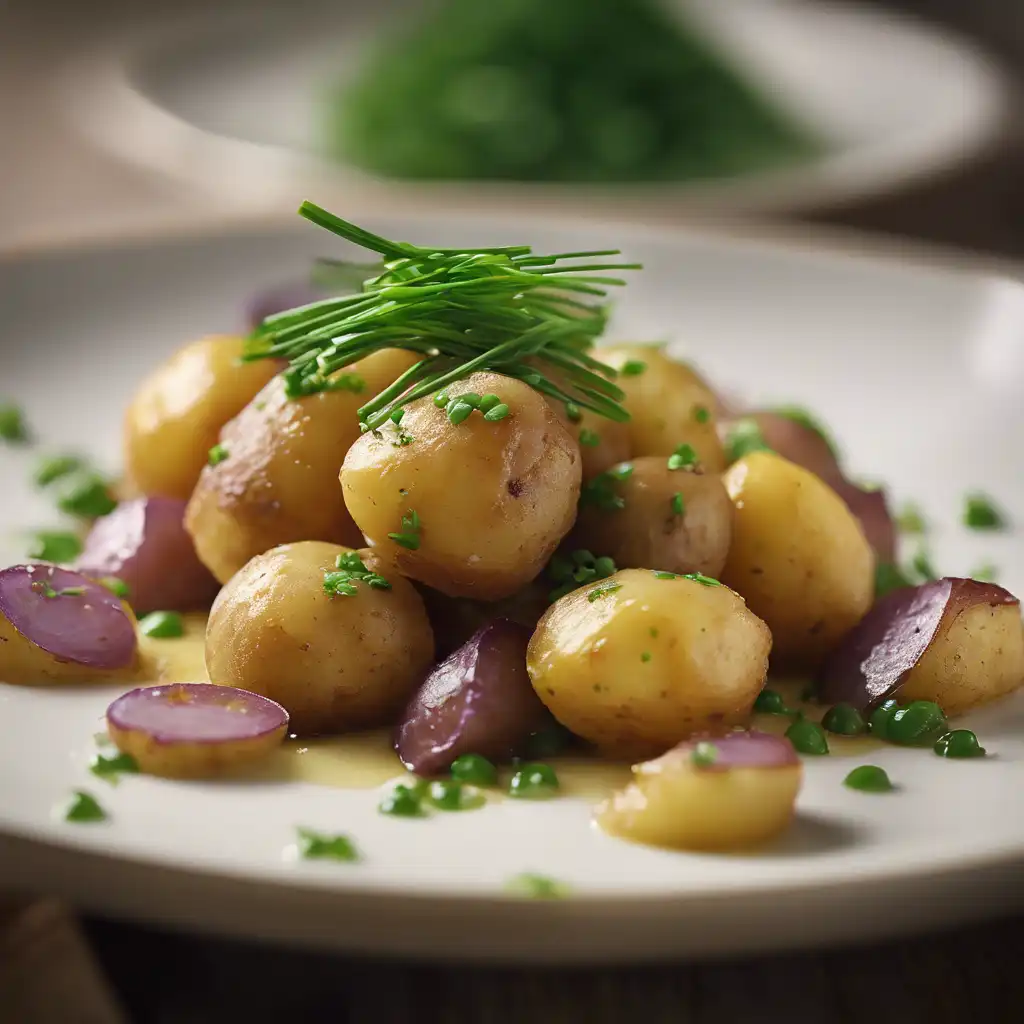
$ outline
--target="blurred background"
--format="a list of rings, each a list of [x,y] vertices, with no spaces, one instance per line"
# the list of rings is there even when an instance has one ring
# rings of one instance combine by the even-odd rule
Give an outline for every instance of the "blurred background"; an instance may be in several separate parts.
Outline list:
[[[1019,101],[1024,64],[1024,13],[1018,0],[872,0],[840,4],[822,0],[531,0],[496,5],[460,0],[211,3],[162,0],[7,0],[0,8],[0,119],[6,144],[0,193],[0,241],[16,243],[290,212],[304,195],[343,201],[349,211],[430,201],[462,209],[513,206],[524,211],[664,221],[749,218],[842,225],[1019,257],[1024,250],[1024,119]]]

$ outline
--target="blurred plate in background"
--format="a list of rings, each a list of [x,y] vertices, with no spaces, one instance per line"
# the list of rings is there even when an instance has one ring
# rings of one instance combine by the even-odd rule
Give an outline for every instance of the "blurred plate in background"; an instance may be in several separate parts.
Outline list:
[[[853,5],[789,0],[674,0],[766,93],[825,142],[820,153],[790,167],[705,181],[610,185],[485,182],[398,182],[377,178],[322,156],[324,97],[331,84],[352,71],[371,37],[385,20],[399,19],[410,0],[338,0],[330,9],[290,10],[287,14],[219,13],[112,44],[78,64],[65,84],[78,123],[96,141],[119,156],[184,181],[236,206],[266,207],[307,194],[339,191],[351,206],[428,202],[470,207],[550,209],[594,215],[613,211],[645,217],[706,211],[721,213],[793,212],[836,205],[887,192],[956,168],[995,140],[1005,120],[1008,90],[998,71],[970,46],[917,23]]]

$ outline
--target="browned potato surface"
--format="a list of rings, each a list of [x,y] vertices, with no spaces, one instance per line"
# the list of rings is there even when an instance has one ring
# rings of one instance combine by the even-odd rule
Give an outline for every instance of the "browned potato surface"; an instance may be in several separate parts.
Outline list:
[[[244,339],[232,336],[210,336],[186,345],[156,369],[141,383],[126,413],[124,428],[124,456],[126,475],[122,490],[130,494],[188,499],[224,424],[238,414],[278,371],[281,364],[270,360],[240,363]]]
[[[682,574],[695,572],[717,578],[725,564],[731,539],[733,506],[719,476],[701,471],[669,469],[665,456],[646,456],[632,461],[614,474],[606,483],[612,500],[589,500],[585,490],[571,546],[611,557],[619,568],[660,569]]]
[[[345,369],[363,383],[359,390],[330,390],[292,400],[285,395],[283,378],[275,378],[238,416],[226,424],[219,438],[227,456],[221,462],[204,468],[187,510],[186,525],[201,560],[223,584],[252,558],[280,544],[306,540],[325,540],[359,547],[363,538],[346,510],[336,478],[347,451],[360,435],[357,409],[391,383],[415,361],[411,353],[395,349],[382,350]]]
[[[451,596],[471,597],[492,601],[511,596],[536,577],[574,522],[581,477],[580,451],[546,400],[537,391],[517,380],[491,373],[478,373],[445,390],[453,398],[466,393],[496,394],[509,409],[507,417],[491,423],[478,411],[456,425],[429,397],[409,404],[401,423],[401,433],[413,440],[402,445],[397,427],[363,435],[348,451],[340,477],[347,508],[369,542],[409,577]]]

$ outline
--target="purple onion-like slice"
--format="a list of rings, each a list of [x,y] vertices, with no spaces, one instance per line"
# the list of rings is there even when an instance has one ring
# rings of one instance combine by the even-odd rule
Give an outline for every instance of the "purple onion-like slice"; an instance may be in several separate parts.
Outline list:
[[[526,651],[532,629],[506,619],[498,619],[477,631],[468,641],[431,670],[404,712],[396,733],[395,748],[400,758],[411,771],[428,775],[444,772],[458,755],[473,753],[499,761],[511,757],[535,733],[550,725],[552,718],[535,693],[526,670]]]
[[[281,705],[261,695],[231,687],[204,683],[174,683],[134,689],[113,701],[107,711],[107,719],[112,732],[139,733],[157,745],[196,744],[217,744],[260,739],[287,730],[288,713]]]
[[[131,666],[136,654],[137,642],[134,623],[119,598],[102,585],[76,571],[42,563],[19,565],[0,571],[0,612],[21,636],[59,661],[77,664],[98,670],[116,670]]]
[[[111,576],[123,580],[129,588],[128,599],[137,614],[143,615],[156,610],[190,611],[209,607],[219,588],[218,583],[197,556],[191,536],[185,530],[183,520],[187,501],[165,497],[143,497],[120,503],[115,510],[94,523],[77,563],[78,570],[95,578]]]
[[[801,763],[793,745],[787,738],[755,730],[738,730],[720,735],[693,737],[673,748],[662,757],[667,761],[690,760],[703,769],[719,771],[744,768],[779,768],[795,766]],[[660,759],[648,764],[657,766]]]
[[[891,563],[896,559],[896,527],[889,507],[885,490],[881,488],[863,488],[844,480],[831,483],[836,492],[843,500],[851,512],[858,520],[869,544],[880,562]]]
[[[996,605],[1018,603],[1017,598],[998,585],[960,578],[944,578],[917,586],[898,589],[880,598],[856,627],[847,634],[823,665],[818,682],[819,696],[827,703],[848,703],[861,710],[866,710],[893,696],[906,674],[916,665],[936,636],[944,617],[951,619],[968,607],[982,603]]]

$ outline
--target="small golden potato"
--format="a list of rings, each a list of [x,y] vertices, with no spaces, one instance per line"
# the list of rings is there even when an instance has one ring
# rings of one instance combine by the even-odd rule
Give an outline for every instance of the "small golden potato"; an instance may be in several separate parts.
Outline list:
[[[770,452],[754,452],[735,463],[723,477],[734,506],[733,538],[721,580],[744,596],[751,610],[769,625],[774,639],[773,653],[781,660],[814,667],[867,612],[874,598],[874,555],[860,525],[841,498],[814,474]]]
[[[634,782],[598,807],[595,818],[604,831],[635,842],[677,849],[725,851],[763,843],[784,831],[791,822],[803,775],[801,761],[794,755],[776,764],[734,767],[723,770],[701,767],[694,759],[694,744],[684,744],[653,761],[633,766]],[[769,735],[759,739],[766,744],[789,745],[787,740]],[[733,739],[732,735],[722,741],[710,740],[710,749],[727,746]],[[741,743],[746,736],[738,733]]]
[[[225,425],[219,440],[225,451],[224,460],[204,468],[188,506],[185,522],[200,559],[223,584],[253,557],[281,544],[312,539],[359,546],[363,539],[346,509],[337,485],[337,474],[347,451],[360,434],[357,410],[412,365],[415,356],[399,349],[380,351],[344,370],[363,384],[356,390],[329,390],[297,399],[286,397],[283,378],[276,377],[238,416]]]
[[[567,423],[567,429],[579,445],[582,461],[582,479],[588,481],[630,457],[631,451],[629,424],[611,420],[589,410],[581,410],[580,419]]]
[[[898,691],[900,704],[922,699],[938,703],[949,718],[978,705],[1009,694],[1024,684],[1024,633],[1019,604],[977,603],[959,606],[951,620],[943,619],[931,643],[916,664],[905,677]]]
[[[733,506],[719,476],[698,470],[670,470],[665,456],[645,456],[624,465],[593,489],[584,489],[576,526],[573,532],[573,546],[611,557],[619,568],[649,568],[684,574],[694,572],[717,578],[725,564],[732,533]]]
[[[766,677],[771,638],[768,628],[746,608],[742,598],[727,588],[648,570],[627,569],[597,583],[580,588],[557,601],[541,619],[529,645],[527,667],[537,695],[564,726],[611,756],[647,756],[661,753],[693,733],[741,722],[749,713]]]
[[[292,730],[302,735],[329,734],[389,724],[408,700],[433,662],[434,641],[423,603],[411,584],[370,550],[359,552],[367,568],[386,577],[391,589],[379,589],[357,582],[354,596],[331,596],[324,590],[324,574],[335,570],[337,557],[349,549],[322,542],[310,541],[277,547],[253,559],[223,588],[211,611],[206,638],[206,661],[211,681],[261,694],[281,704],[289,713]]]
[[[716,425],[717,398],[705,381],[691,367],[671,359],[660,346],[632,344],[599,349],[596,354],[602,361],[620,371],[616,381],[626,394],[624,405],[632,417],[628,425],[633,456],[661,455],[668,456],[684,443],[692,445],[708,472],[721,472],[726,462]]]
[[[188,499],[224,424],[237,415],[280,369],[280,363],[270,360],[242,363],[243,339],[231,336],[210,336],[187,345],[151,373],[139,387],[126,412],[124,431],[125,490],[132,494]]]
[[[350,448],[341,472],[342,491],[350,514],[371,545],[397,564],[403,574],[447,594],[492,601],[511,596],[536,577],[574,522],[581,478],[580,450],[543,397],[523,382],[492,373],[478,373],[446,389],[448,396],[497,394],[510,411],[504,418],[489,422],[478,410],[457,425],[428,397],[406,406],[400,433],[411,440],[402,445],[395,427],[364,435]]]

